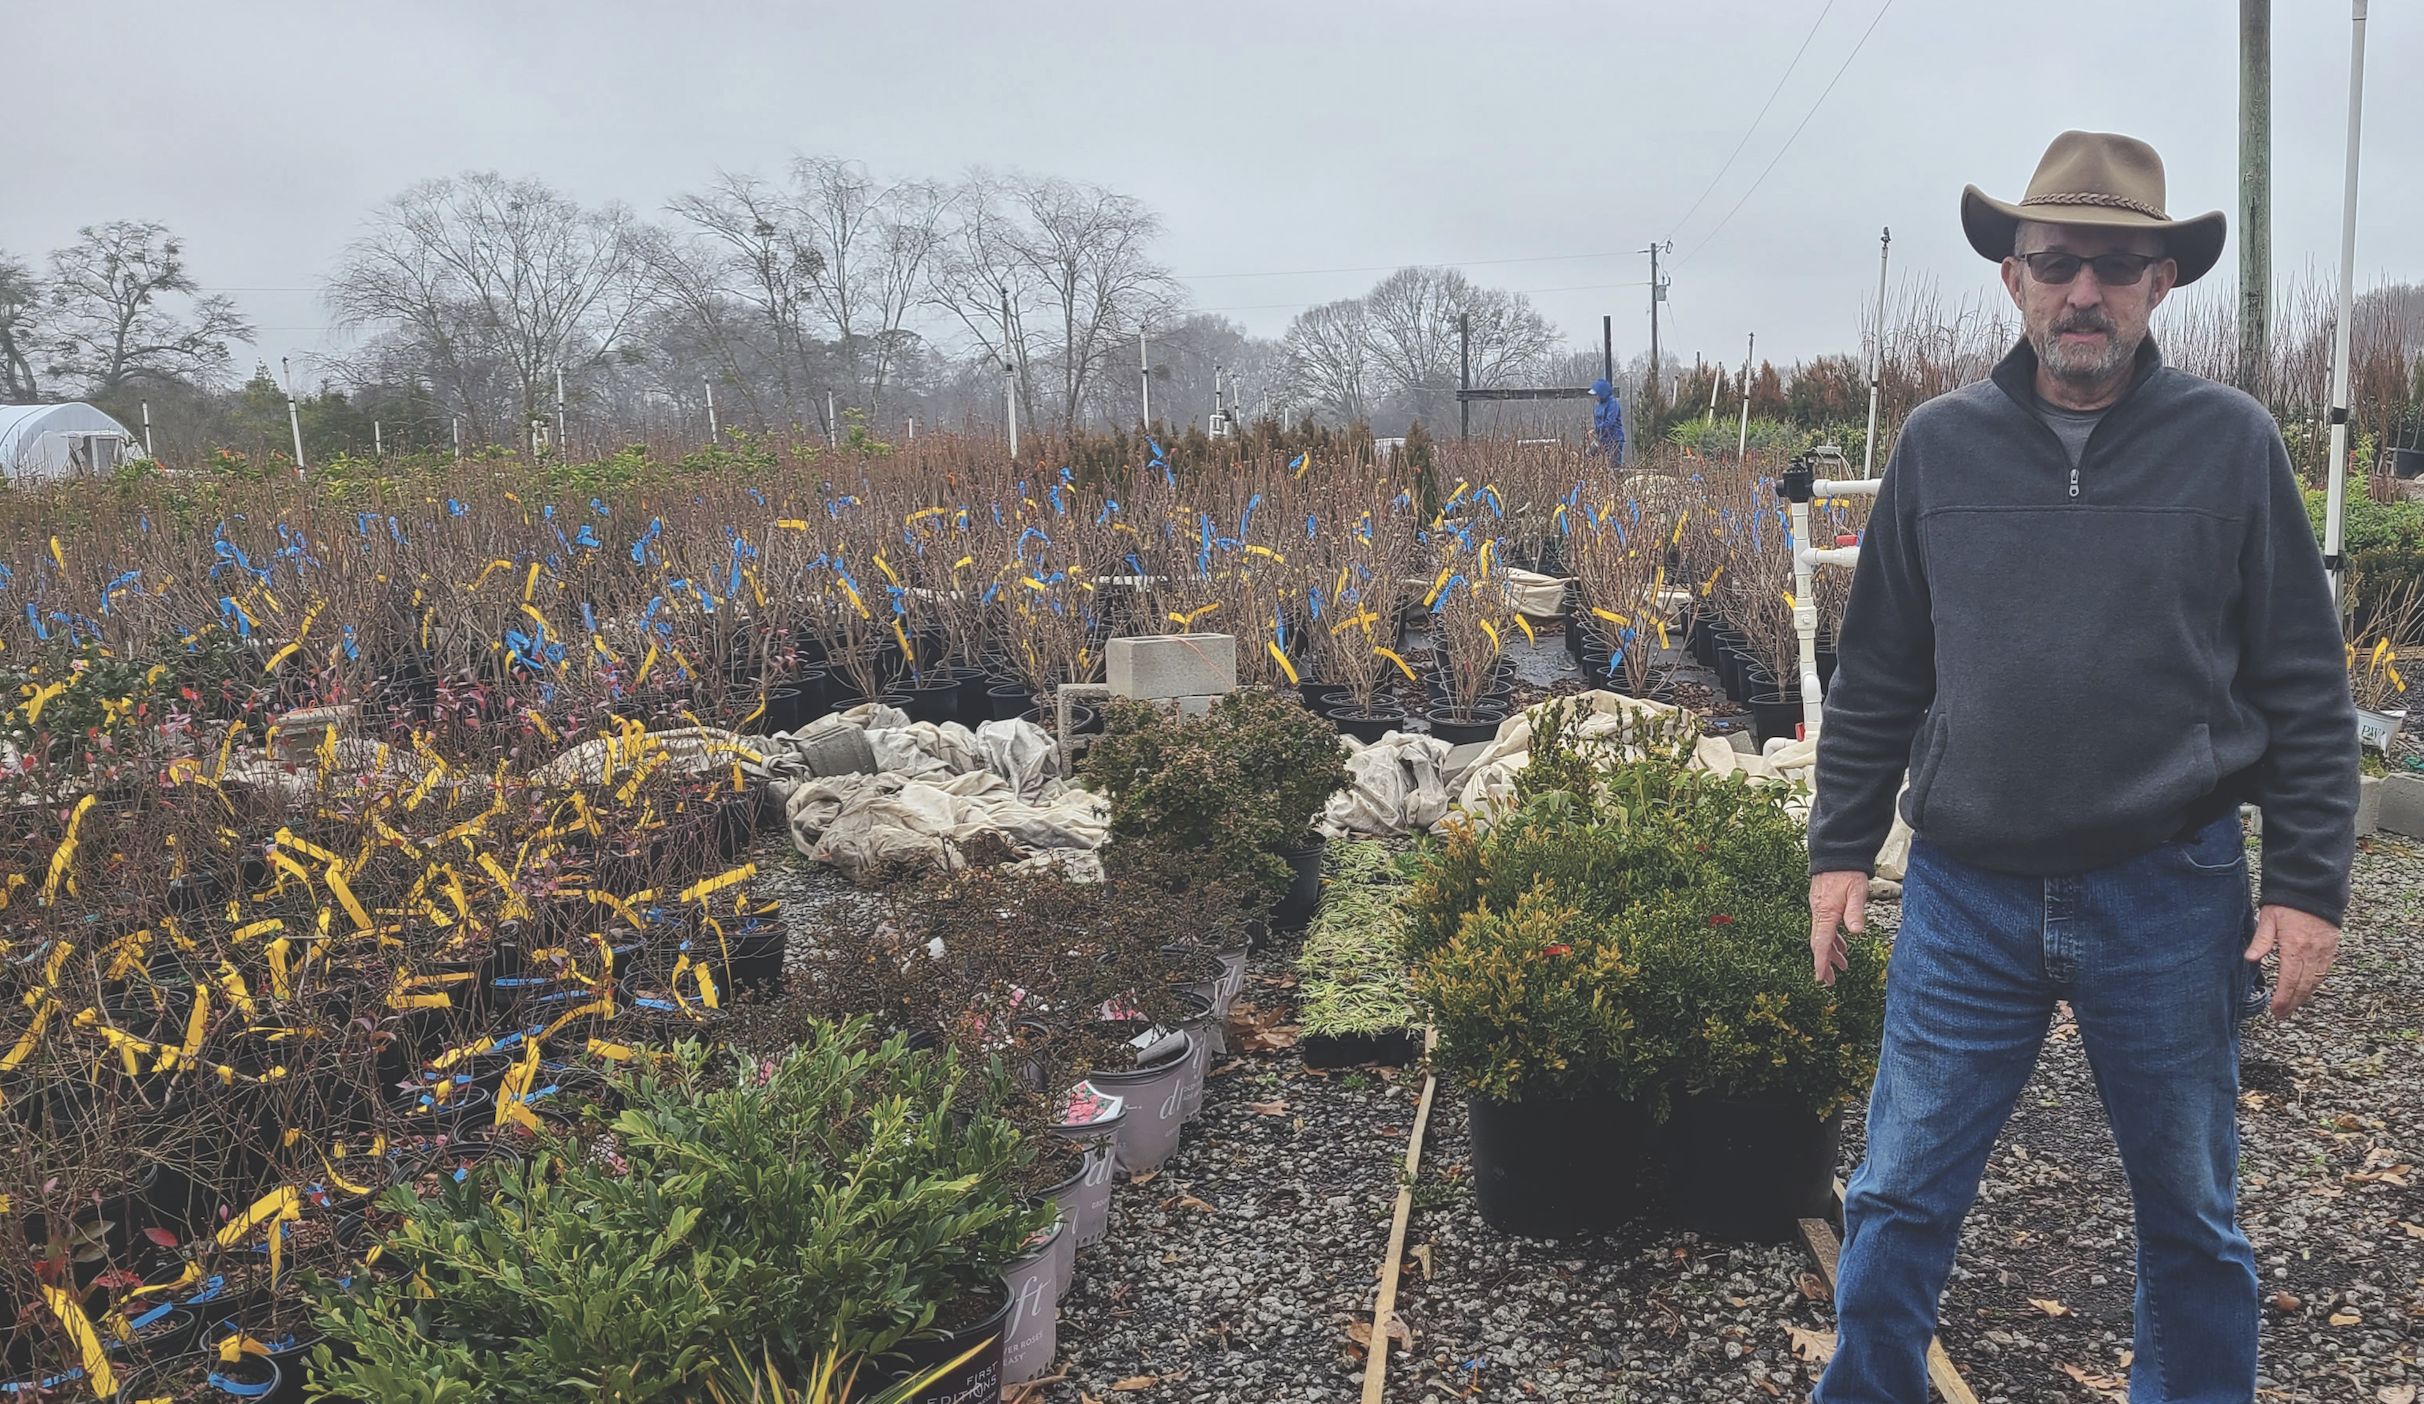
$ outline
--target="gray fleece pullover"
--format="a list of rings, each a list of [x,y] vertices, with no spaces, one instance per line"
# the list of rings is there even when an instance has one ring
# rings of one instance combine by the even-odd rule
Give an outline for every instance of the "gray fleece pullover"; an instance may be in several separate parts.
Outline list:
[[[1812,872],[1873,869],[1907,767],[1902,817],[1946,853],[1981,868],[2029,876],[2076,876],[2152,850],[2247,800],[2263,808],[2263,900],[2341,921],[2353,852],[2359,757],[2343,644],[2300,490],[2271,416],[2244,393],[2164,365],[2151,340],[2141,347],[2132,386],[2097,424],[2077,465],[2033,408],[2036,355],[2023,340],[1985,381],[1928,401],[1904,426],[1863,538],[1819,740],[1809,839]]]

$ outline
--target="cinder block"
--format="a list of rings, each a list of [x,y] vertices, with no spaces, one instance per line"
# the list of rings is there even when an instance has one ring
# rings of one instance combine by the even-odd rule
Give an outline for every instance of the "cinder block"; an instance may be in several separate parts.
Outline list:
[[[1225,634],[1207,633],[1119,638],[1110,641],[1106,650],[1107,681],[1114,695],[1135,700],[1157,700],[1224,695],[1237,689],[1236,638]]]
[[[2376,832],[2379,827],[2382,804],[2382,777],[2360,776],[2360,790],[2355,829],[2357,836],[2362,837]]]
[[[2412,837],[2424,837],[2424,777],[2408,775],[2391,775],[2381,779],[2378,818],[2380,829]]]

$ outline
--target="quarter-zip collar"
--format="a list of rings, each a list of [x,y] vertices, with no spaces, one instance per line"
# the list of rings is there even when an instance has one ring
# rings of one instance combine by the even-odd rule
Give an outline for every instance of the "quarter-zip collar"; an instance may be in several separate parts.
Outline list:
[[[2072,464],[2054,432],[2037,411],[2041,401],[2034,387],[2039,361],[2033,346],[2024,335],[1992,372],[1991,379],[2043,436],[2053,441],[2067,468],[2067,497],[2075,501],[2081,494],[2081,470],[2085,467],[2097,439],[2104,435],[2112,419],[2136,399],[2142,387],[2163,367],[2162,358],[2150,332],[2134,353],[2132,378],[2120,397],[2102,411],[2076,464]]]
[[[2024,335],[1998,364],[1990,377],[2016,405],[2034,417],[2034,406],[2037,402],[2034,379],[2040,363],[2032,345]],[[2135,352],[2130,384],[2116,401],[2104,411],[2108,418],[2128,404],[2164,364],[2151,332]]]

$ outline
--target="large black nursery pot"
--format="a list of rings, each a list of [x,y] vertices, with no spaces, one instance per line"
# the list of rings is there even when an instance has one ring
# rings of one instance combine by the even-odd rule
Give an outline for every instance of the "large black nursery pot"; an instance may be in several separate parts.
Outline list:
[[[913,722],[939,723],[962,719],[958,710],[963,685],[958,678],[947,673],[934,672],[898,684],[910,699],[905,709]]]
[[[1843,1114],[1841,1110],[1819,1119],[1799,1100],[1773,1097],[1728,1098],[1699,1094],[1677,1094],[1661,1137],[1673,1209],[1685,1228],[1727,1241],[1780,1242],[1795,1238],[1799,1219],[1833,1216],[1833,1182],[1840,1151]]]
[[[1476,1206],[1485,1222],[1502,1232],[1528,1237],[1553,1238],[1601,1232],[1634,1216],[1641,1206],[1640,1173],[1649,1122],[1639,1103],[1605,1094],[1499,1103],[1477,1096],[1468,1097],[1471,1168]]]
[[[1404,729],[1406,716],[1402,709],[1394,704],[1383,703],[1377,700],[1368,711],[1341,706],[1329,714],[1330,719],[1339,729],[1367,745],[1377,743],[1390,731]]]
[[[999,1297],[992,1311],[981,1318],[934,1335],[902,1341],[894,1353],[907,1359],[908,1367],[894,1376],[903,1379],[952,1359],[983,1340],[987,1343],[970,1358],[915,1395],[912,1404],[997,1404],[1002,1389],[1006,1325],[1016,1301],[1006,1284],[998,1284],[992,1289]]]
[[[986,691],[989,719],[998,721],[1018,719],[1035,707],[1035,695],[1031,687],[1023,681],[995,681]]]
[[[1349,695],[1347,686],[1341,684],[1304,680],[1297,685],[1305,708],[1319,715],[1327,715]]]
[[[1323,860],[1326,853],[1327,838],[1315,832],[1297,846],[1282,850],[1279,855],[1292,869],[1291,885],[1274,909],[1270,919],[1275,929],[1298,930],[1309,924],[1320,904]]]
[[[1746,703],[1752,714],[1755,740],[1762,748],[1769,740],[1777,738],[1792,739],[1804,719],[1803,699],[1799,692],[1764,691],[1751,694]]]
[[[1452,745],[1495,740],[1508,715],[1503,708],[1483,704],[1469,710],[1446,708],[1435,708],[1427,718],[1431,735]]]

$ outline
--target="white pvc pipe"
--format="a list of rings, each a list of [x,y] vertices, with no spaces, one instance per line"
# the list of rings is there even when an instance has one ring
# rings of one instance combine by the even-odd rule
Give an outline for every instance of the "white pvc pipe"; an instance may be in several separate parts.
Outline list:
[[[1819,498],[1862,496],[1875,496],[1881,485],[1881,479],[1842,480],[1816,479],[1813,483],[1813,496]]]
[[[1890,227],[1881,232],[1880,277],[1867,413],[1867,428],[1864,443],[1864,478],[1875,478],[1875,446],[1885,332],[1884,323],[1887,286],[1887,266],[1890,249]]]
[[[1804,715],[1804,736],[1815,736],[1820,728],[1823,704],[1822,690],[1816,662],[1815,641],[1817,622],[1812,571],[1812,552],[1806,545],[1810,530],[1810,504],[1797,501],[1790,503],[1791,527],[1795,544],[1793,612]]]
[[[2329,568],[2330,585],[2336,613],[2341,606],[2343,527],[2346,492],[2354,254],[2367,0],[2352,0],[2352,50],[2344,181],[2343,217],[2331,401],[2331,427],[2323,552]]]
[[[1828,565],[1849,568],[1855,566],[1858,560],[1859,546],[1822,548],[1803,547],[1796,551],[1797,562],[1809,566]]]

